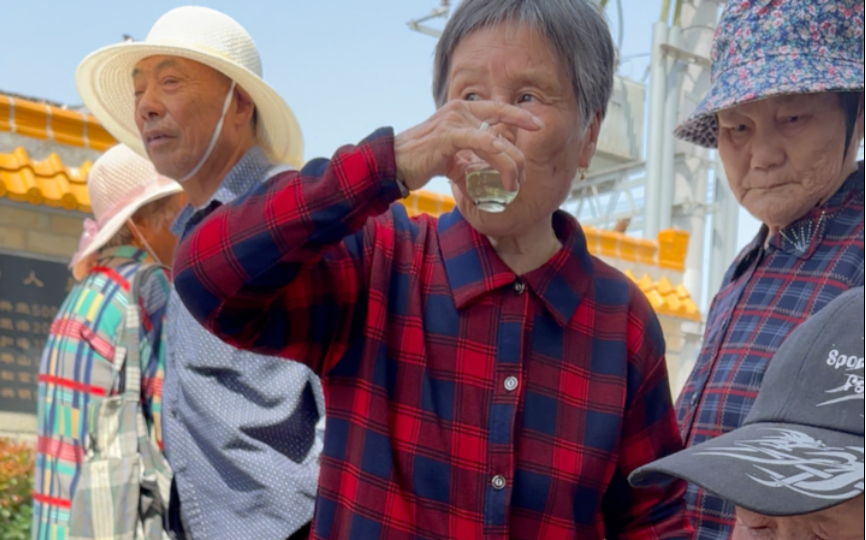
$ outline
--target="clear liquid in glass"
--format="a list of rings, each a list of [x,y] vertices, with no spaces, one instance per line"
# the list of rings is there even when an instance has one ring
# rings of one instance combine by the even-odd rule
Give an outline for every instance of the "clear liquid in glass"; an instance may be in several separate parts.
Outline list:
[[[508,191],[504,186],[499,172],[485,163],[471,164],[465,168],[465,176],[467,193],[480,210],[491,213],[499,213],[504,211],[506,206],[516,198],[518,191]]]

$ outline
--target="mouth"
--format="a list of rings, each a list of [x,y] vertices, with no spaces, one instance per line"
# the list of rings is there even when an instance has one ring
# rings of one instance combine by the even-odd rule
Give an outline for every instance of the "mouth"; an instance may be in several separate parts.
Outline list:
[[[157,130],[149,130],[144,133],[143,138],[145,145],[150,149],[157,148],[167,143],[175,137],[172,136],[165,131]]]

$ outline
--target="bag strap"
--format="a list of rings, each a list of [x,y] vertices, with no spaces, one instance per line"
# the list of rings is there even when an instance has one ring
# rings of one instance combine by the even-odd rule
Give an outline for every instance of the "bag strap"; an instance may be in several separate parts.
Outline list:
[[[147,278],[161,267],[155,264],[148,264],[139,268],[134,275],[130,285],[127,304],[123,322],[123,327],[119,349],[123,349],[124,359],[124,396],[128,399],[133,399],[140,402],[141,378],[140,349],[140,334],[141,320],[138,301],[142,284],[146,282]]]

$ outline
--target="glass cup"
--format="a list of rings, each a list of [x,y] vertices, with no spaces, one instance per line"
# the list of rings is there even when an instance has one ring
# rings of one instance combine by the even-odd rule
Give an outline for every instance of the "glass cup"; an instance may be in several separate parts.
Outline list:
[[[500,173],[485,162],[472,162],[464,168],[467,193],[480,210],[491,213],[499,213],[504,211],[507,205],[516,198],[518,191],[508,191],[502,183]]]

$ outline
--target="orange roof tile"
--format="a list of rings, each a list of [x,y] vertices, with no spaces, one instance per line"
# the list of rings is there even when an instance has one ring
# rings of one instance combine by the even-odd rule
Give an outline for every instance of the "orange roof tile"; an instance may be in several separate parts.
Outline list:
[[[695,321],[700,321],[701,315],[697,306],[682,283],[673,288],[670,281],[664,276],[656,282],[648,274],[644,274],[638,279],[630,270],[626,270],[625,275],[634,281],[647,298],[657,314],[670,316]]]
[[[30,158],[24,148],[20,147],[10,154],[0,154],[0,197],[4,196],[12,200],[34,204],[40,204],[88,213],[91,211],[89,197],[86,187],[86,178],[91,165],[89,161],[77,168],[67,168],[56,154],[52,154],[45,160],[35,161]]]
[[[455,200],[449,196],[421,190],[411,192],[407,198],[400,201],[407,209],[407,213],[411,217],[424,213],[430,214],[436,216],[449,212],[455,208]]]
[[[0,131],[6,131],[41,140],[49,139],[62,144],[103,151],[116,144],[116,140],[103,128],[93,116],[50,105],[4,95],[0,95]]]

